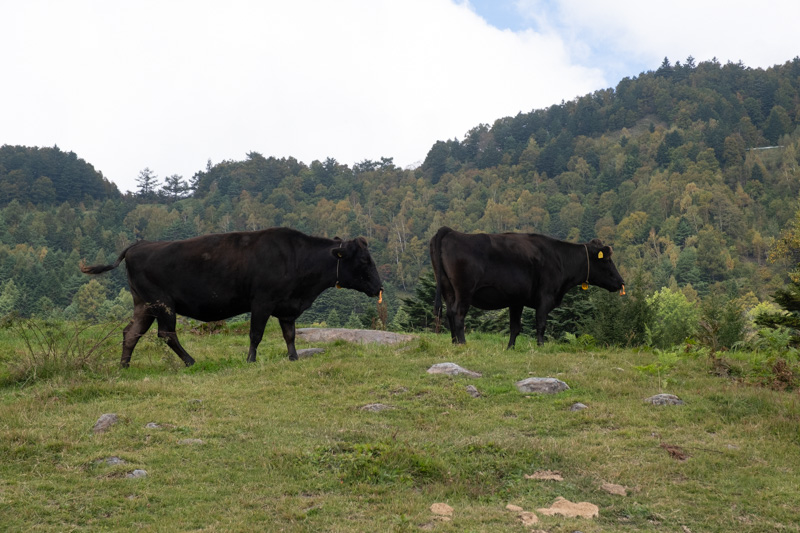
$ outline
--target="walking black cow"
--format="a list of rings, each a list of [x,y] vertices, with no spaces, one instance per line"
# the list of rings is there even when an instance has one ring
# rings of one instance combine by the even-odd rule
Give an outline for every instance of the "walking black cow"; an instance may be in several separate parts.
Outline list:
[[[295,320],[326,289],[334,286],[354,289],[371,296],[379,296],[382,289],[379,275],[364,238],[346,241],[309,236],[289,228],[273,228],[260,231],[215,234],[178,241],[156,242],[140,241],[126,248],[112,265],[80,266],[85,274],[98,274],[114,269],[125,259],[134,306],[133,320],[124,330],[121,366],[128,367],[136,342],[158,320],[158,334],[188,367],[195,361],[179,343],[176,332],[176,313],[203,321],[221,320],[247,312],[251,312],[249,361],[253,362],[269,316],[276,316],[279,320],[290,360],[296,360],[295,337]]]
[[[510,337],[508,348],[514,347],[516,338],[520,332],[523,306],[536,309],[536,331],[538,344],[543,345],[547,315],[562,302],[565,293],[572,287],[586,283],[613,291],[624,290],[624,282],[611,259],[612,249],[596,239],[584,244],[575,244],[536,234],[464,234],[443,226],[430,241],[430,253],[436,279],[436,300],[434,306],[434,315],[440,318],[443,297],[447,306],[447,319],[454,343],[465,343],[464,318],[471,305],[484,310],[509,308],[510,324]]]

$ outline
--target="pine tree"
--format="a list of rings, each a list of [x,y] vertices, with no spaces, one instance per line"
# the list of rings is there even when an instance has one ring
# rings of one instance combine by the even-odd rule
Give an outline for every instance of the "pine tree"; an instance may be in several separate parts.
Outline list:
[[[157,180],[157,176],[147,167],[140,171],[139,175],[136,179],[138,186],[138,190],[137,195],[144,198],[150,198],[155,195]]]
[[[790,283],[784,288],[776,290],[772,295],[774,300],[783,310],[782,312],[772,313],[762,313],[755,318],[755,323],[760,326],[772,329],[787,328],[792,331],[793,339],[793,345],[797,346],[800,345],[800,263],[790,277]]]

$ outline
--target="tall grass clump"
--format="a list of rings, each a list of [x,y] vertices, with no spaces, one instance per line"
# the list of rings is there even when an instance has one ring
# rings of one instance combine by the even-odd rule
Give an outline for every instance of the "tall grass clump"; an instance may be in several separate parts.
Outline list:
[[[15,350],[7,351],[2,357],[7,375],[0,375],[0,381],[27,385],[38,381],[78,374],[94,375],[107,373],[115,367],[115,355],[119,348],[122,324],[118,322],[110,322],[94,324],[35,318],[27,319],[12,318],[6,321],[5,327],[9,329],[12,336],[20,340]]]

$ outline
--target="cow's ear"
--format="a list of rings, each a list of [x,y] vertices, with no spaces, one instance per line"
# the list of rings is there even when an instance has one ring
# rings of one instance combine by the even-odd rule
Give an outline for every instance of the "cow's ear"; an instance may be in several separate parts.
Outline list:
[[[355,239],[358,244],[363,248],[368,248],[368,244],[367,240],[363,237],[357,237],[359,238]]]
[[[331,254],[337,259],[342,259],[347,257],[348,253],[347,254],[347,249],[343,247],[336,247],[332,249],[331,250]]]

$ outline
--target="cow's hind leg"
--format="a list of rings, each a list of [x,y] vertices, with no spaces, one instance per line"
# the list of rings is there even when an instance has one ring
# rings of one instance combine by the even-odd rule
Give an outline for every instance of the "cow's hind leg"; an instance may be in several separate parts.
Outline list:
[[[286,342],[288,352],[289,360],[294,361],[298,359],[298,356],[295,345],[295,338],[296,334],[295,323],[295,319],[279,319],[280,324],[285,342]]]
[[[123,344],[121,360],[120,364],[122,368],[129,368],[132,353],[139,340],[146,332],[150,327],[155,319],[155,316],[148,312],[144,305],[137,305],[134,309],[134,315],[130,322],[123,330]]]
[[[451,307],[449,304],[447,314],[451,329],[452,340],[454,344],[465,344],[465,318],[470,306],[469,302],[465,302],[462,300],[456,300]]]
[[[542,346],[544,343],[544,333],[545,333],[547,317],[549,313],[549,309],[543,308],[536,308],[536,322],[537,344],[538,346]]]
[[[176,316],[172,310],[167,309],[159,312],[157,316],[158,324],[158,336],[165,339],[169,347],[177,354],[187,367],[193,365],[195,361],[186,351],[179,342],[176,331]]]
[[[250,330],[249,334],[250,342],[247,361],[250,362],[255,362],[257,355],[257,349],[262,339],[267,322],[270,316],[270,313],[256,310],[251,310]]]
[[[523,310],[523,306],[509,306],[510,330],[510,338],[507,349],[511,349],[515,347],[515,341],[522,329],[521,319]]]

